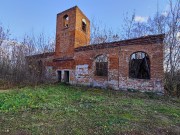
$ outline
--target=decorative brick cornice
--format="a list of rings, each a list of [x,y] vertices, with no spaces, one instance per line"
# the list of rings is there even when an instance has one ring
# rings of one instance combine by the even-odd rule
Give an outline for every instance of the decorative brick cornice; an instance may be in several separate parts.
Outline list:
[[[64,57],[60,58],[57,58],[53,59],[53,62],[65,61],[69,61],[74,60],[73,57]]]
[[[158,35],[153,35],[145,36],[137,38],[125,40],[113,42],[107,43],[95,44],[81,47],[75,48],[75,52],[83,51],[94,50],[99,49],[112,48],[121,46],[136,45],[142,45],[155,44],[160,43],[158,44],[163,44],[163,39],[164,41],[165,34],[160,34]]]
[[[27,59],[31,58],[29,59],[33,58],[37,58],[35,59],[40,58],[46,58],[52,56],[56,55],[55,54],[55,52],[49,52],[45,53],[39,54],[34,55],[26,56]]]

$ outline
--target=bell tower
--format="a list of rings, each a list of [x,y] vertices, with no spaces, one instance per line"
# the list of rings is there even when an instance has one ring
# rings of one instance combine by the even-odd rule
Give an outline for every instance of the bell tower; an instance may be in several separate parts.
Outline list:
[[[76,6],[57,14],[56,34],[56,45],[55,50],[56,58],[73,57],[74,55],[74,48],[78,48],[77,47],[89,45],[90,39],[90,22],[89,20],[77,6]]]

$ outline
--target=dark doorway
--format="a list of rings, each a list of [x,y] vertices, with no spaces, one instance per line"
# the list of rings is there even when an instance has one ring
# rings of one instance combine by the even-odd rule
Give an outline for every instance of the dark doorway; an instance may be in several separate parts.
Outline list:
[[[64,74],[64,82],[69,83],[69,71],[65,71]]]
[[[58,82],[61,82],[61,73],[62,75],[61,71],[58,71]]]

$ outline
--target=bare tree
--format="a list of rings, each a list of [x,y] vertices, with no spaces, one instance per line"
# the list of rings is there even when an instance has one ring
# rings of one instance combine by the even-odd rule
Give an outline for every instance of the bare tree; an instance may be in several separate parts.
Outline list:
[[[3,26],[0,22],[0,47],[1,45],[4,40],[8,40],[10,35],[10,30],[9,29],[5,29],[5,27],[3,27]]]
[[[133,12],[133,13],[130,17],[128,13],[127,12],[124,16],[124,20],[123,18],[124,24],[122,26],[122,33],[124,34],[121,34],[124,40],[125,39],[129,39],[134,37],[133,33],[133,29],[135,24],[135,12]]]
[[[2,76],[3,70],[1,69],[8,68],[7,63],[9,61],[6,60],[5,53],[2,47],[3,42],[7,41],[9,39],[10,33],[9,29],[6,29],[0,22],[0,82],[2,80]]]
[[[29,35],[25,35],[22,42],[19,42],[15,40],[10,39],[9,36],[9,31],[3,32],[5,31],[2,31],[1,41],[4,41],[1,43],[0,50],[0,79],[16,84],[20,84],[35,83],[40,82],[40,79],[43,79],[38,75],[40,75],[41,67],[43,67],[43,65],[37,65],[39,64],[37,59],[34,59],[34,63],[36,63],[36,65],[33,69],[31,73],[29,72],[29,68],[27,64],[27,60],[26,56],[30,56],[36,54],[44,53],[49,52],[54,52],[54,48],[55,46],[54,42],[54,38],[46,37],[44,33],[41,33],[39,36],[35,37],[34,35],[30,36]],[[2,30],[4,30],[1,26]],[[40,66],[40,68],[36,67]]]
[[[165,79],[165,87],[170,95],[180,93],[180,86],[180,82],[175,78],[179,78],[180,62],[180,39],[178,36],[180,32],[180,0],[176,0],[174,3],[172,0],[169,0],[169,10],[167,11],[159,12],[159,9],[153,17],[149,17],[148,21],[144,23],[140,22],[136,22],[134,18],[136,14],[134,14],[130,17],[125,16],[125,20],[124,22],[126,27],[123,27],[124,32],[122,37],[127,38],[125,39],[155,34],[160,34],[165,33],[165,37],[164,44],[165,42],[164,52],[165,56],[164,59]]]
[[[108,28],[100,22],[94,21],[96,20],[92,19],[91,24],[91,37],[90,44],[96,44],[110,42],[116,41],[120,40],[120,37],[118,33],[113,31],[111,28]]]

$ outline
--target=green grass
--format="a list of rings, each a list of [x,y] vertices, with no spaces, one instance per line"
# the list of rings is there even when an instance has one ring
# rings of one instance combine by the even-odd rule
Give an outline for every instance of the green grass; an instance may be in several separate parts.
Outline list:
[[[130,134],[136,135],[147,134],[151,135],[164,134],[180,134],[180,100],[161,96],[157,96],[147,93],[114,91],[97,89],[82,87],[76,87],[57,84],[55,85],[45,85],[34,87],[28,87],[14,90],[10,92],[0,93],[0,135],[23,134],[40,134],[44,135],[51,134],[49,135],[60,134],[68,135],[70,134],[74,135],[97,134]]]

